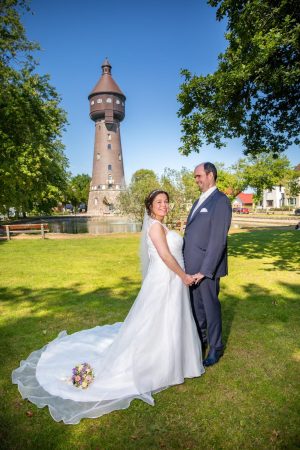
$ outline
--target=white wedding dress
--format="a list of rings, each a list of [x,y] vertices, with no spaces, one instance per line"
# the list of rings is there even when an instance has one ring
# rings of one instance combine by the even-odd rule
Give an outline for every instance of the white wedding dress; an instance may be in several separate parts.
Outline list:
[[[68,424],[77,424],[83,417],[95,418],[115,410],[127,408],[133,399],[140,399],[152,405],[154,404],[152,394],[173,385],[183,383],[184,378],[197,377],[204,373],[200,342],[192,314],[188,290],[179,277],[163,263],[147,232],[146,242],[150,259],[148,270],[140,291],[129,313],[124,322],[111,325],[99,326],[69,335],[64,331],[59,334],[57,338],[41,349],[30,354],[12,374],[12,382],[17,384],[21,395],[39,407],[48,406],[50,413],[54,420],[63,421]],[[69,380],[72,374],[72,368],[83,362],[89,363],[94,371],[95,379],[85,390],[75,387]],[[178,262],[183,268],[182,245],[182,237],[174,231],[168,231],[166,237],[171,252]],[[154,222],[150,219],[149,226]]]

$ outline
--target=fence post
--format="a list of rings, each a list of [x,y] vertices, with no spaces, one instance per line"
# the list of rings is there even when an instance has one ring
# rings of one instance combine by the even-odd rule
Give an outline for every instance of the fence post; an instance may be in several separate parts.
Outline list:
[[[10,234],[9,225],[6,225],[6,228],[7,240],[10,240]]]

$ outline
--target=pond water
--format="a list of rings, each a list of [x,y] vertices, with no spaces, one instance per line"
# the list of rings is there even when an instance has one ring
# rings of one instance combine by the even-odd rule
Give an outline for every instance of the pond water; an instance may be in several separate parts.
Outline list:
[[[130,222],[124,218],[107,219],[99,218],[77,217],[69,217],[67,218],[48,219],[49,231],[53,233],[66,233],[70,234],[87,233],[93,234],[114,233],[133,233],[141,231],[141,223]]]
[[[109,218],[105,219],[101,218],[80,217],[50,218],[46,220],[49,225],[50,232],[55,233],[67,233],[71,234],[86,233],[94,234],[113,233],[133,233],[141,231],[141,224],[137,222],[130,222],[125,218],[120,217],[118,218]],[[267,226],[262,224],[249,222],[245,223],[240,223],[233,221],[231,227],[234,228],[263,227]]]

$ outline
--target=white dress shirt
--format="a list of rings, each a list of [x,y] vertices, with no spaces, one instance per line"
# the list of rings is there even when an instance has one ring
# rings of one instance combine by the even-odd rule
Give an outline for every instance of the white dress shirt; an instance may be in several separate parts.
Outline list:
[[[198,202],[192,213],[191,217],[191,219],[196,211],[207,198],[217,189],[217,186],[214,185],[206,191],[201,194],[198,200]]]

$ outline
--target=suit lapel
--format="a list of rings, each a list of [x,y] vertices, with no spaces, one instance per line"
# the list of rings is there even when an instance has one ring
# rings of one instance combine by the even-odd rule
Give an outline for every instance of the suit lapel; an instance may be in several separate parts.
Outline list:
[[[204,208],[207,203],[211,200],[213,199],[213,198],[219,190],[217,189],[216,189],[209,195],[199,207],[193,216],[191,218],[191,215],[197,203],[196,201],[195,204],[194,204],[188,217],[187,224],[187,225],[192,222],[199,213],[200,212],[202,208]]]
[[[194,203],[191,209],[187,219],[187,224],[190,222],[191,218],[193,212],[196,207],[197,204],[199,200],[199,197]]]

